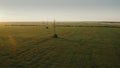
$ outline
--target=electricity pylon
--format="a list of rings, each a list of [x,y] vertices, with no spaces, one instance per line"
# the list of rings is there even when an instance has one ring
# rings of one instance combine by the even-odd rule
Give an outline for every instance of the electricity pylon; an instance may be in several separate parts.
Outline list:
[[[58,38],[58,36],[56,32],[56,21],[54,19],[53,25],[54,33],[53,38]]]
[[[48,29],[48,22],[46,22],[46,29]]]

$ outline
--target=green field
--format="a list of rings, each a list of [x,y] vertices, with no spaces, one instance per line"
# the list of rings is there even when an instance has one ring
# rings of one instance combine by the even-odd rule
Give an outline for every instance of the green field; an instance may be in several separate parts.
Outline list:
[[[85,27],[57,27],[57,33],[59,36],[59,38],[52,38],[53,33],[53,29],[52,24],[49,24],[49,29],[46,29],[45,26],[0,26],[0,68],[120,68],[120,28],[117,27],[120,25],[107,24],[104,25],[110,26],[117,26],[116,28],[114,27],[87,27],[90,26],[94,26],[99,25],[103,26],[104,24],[83,24],[85,23],[79,24],[73,24],[73,23],[69,25],[78,25],[87,26]],[[67,24],[63,24],[61,25],[65,25]]]

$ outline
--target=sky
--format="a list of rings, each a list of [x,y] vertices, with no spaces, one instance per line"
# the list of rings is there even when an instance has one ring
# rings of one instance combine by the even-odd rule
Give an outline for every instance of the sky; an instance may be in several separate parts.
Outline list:
[[[55,19],[58,21],[120,21],[120,0],[0,0],[0,21],[51,21]]]

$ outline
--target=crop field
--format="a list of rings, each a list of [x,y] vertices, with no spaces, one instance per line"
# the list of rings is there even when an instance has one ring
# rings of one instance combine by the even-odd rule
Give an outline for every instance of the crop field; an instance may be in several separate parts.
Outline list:
[[[52,24],[48,24],[48,29],[46,29],[44,25],[34,26],[0,26],[0,68],[120,68],[120,24],[100,24],[92,23],[87,24],[87,23],[78,24],[70,23],[72,24],[66,23],[68,24],[61,24],[57,25],[56,29],[58,36],[58,38],[54,38],[52,37],[53,33],[53,28]],[[64,27],[61,26],[65,25],[64,26]]]

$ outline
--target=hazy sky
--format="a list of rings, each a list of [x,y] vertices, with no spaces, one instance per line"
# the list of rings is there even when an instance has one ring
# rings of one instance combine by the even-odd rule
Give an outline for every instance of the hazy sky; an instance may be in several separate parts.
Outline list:
[[[59,21],[120,21],[120,0],[0,0],[0,21],[48,21],[46,20],[50,21],[54,19],[54,18]]]

